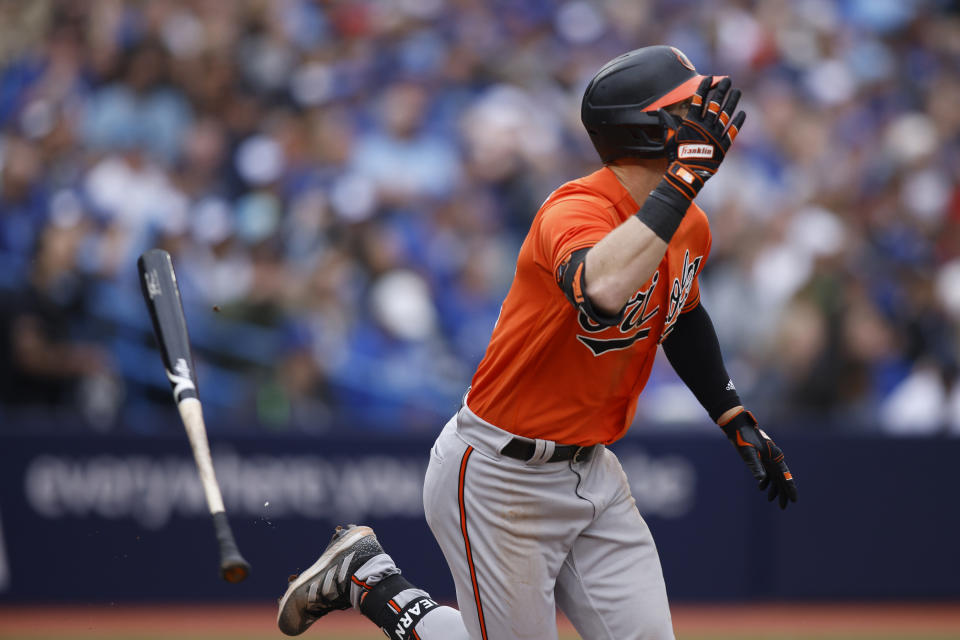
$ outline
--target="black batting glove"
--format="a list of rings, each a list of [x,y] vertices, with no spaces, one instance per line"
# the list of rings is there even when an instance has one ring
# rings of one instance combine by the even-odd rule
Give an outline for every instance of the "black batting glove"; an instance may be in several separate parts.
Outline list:
[[[788,502],[797,502],[797,490],[795,482],[785,462],[783,452],[758,425],[753,415],[745,409],[721,426],[728,439],[732,442],[757,481],[759,490],[767,489],[768,500],[772,501],[779,496],[780,509],[786,509]]]
[[[668,148],[668,159],[672,161],[667,170],[661,185],[670,187],[689,201],[694,199],[707,180],[716,173],[727,152],[743,125],[746,115],[742,110],[733,116],[741,95],[740,89],[731,89],[731,81],[727,78],[722,79],[711,93],[712,77],[706,77],[700,84],[693,98],[691,107],[677,128],[672,142]]]

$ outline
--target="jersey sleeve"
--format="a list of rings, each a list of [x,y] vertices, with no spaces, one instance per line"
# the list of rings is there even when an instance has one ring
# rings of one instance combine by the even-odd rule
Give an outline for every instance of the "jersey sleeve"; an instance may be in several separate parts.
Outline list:
[[[697,307],[700,303],[699,277],[708,258],[712,247],[712,234],[709,228],[709,223],[704,227],[705,235],[703,254],[703,259],[699,266],[690,291],[684,305],[681,310],[681,314],[690,312]]]
[[[543,212],[537,240],[540,250],[536,252],[538,265],[555,274],[562,264],[576,250],[593,246],[609,233],[618,223],[611,212],[598,201],[587,198],[570,198],[557,201]]]
[[[696,308],[700,303],[699,278],[699,271],[695,278],[689,294],[685,303],[681,310],[681,313],[686,313]]]

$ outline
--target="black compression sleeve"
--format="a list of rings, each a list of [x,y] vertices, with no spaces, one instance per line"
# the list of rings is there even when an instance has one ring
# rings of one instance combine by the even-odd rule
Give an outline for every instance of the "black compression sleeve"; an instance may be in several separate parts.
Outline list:
[[[690,311],[680,314],[671,332],[662,344],[665,354],[675,371],[704,407],[715,422],[726,411],[742,403],[725,368],[715,330],[710,317],[701,304]]]

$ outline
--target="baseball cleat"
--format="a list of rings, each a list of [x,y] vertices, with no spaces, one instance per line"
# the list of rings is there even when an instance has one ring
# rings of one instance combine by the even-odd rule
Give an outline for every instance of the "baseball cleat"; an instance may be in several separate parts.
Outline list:
[[[292,636],[301,634],[314,622],[331,611],[349,609],[353,604],[351,597],[351,586],[355,580],[360,594],[365,593],[368,589],[366,585],[354,577],[354,573],[372,558],[384,553],[372,529],[366,526],[349,525],[345,528],[337,526],[329,544],[316,562],[298,576],[291,576],[287,590],[279,602],[279,609],[277,621],[279,628],[284,634]]]

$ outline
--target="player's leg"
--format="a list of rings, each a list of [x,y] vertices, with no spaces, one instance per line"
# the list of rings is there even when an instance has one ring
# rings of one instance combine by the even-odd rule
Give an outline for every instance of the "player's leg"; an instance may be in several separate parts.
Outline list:
[[[597,506],[597,518],[577,538],[565,561],[557,580],[556,595],[559,606],[571,620],[582,637],[594,640],[675,640],[659,557],[650,531],[635,506],[626,478],[614,454],[605,449],[584,478],[581,494]]]
[[[447,426],[432,450],[424,488],[424,506],[427,520],[446,558],[455,582],[459,607],[471,639],[557,640],[555,599],[554,582],[580,523],[584,525],[593,517],[593,506],[575,495],[578,478],[564,462],[530,466],[498,453],[513,436],[493,427],[461,424]]]
[[[369,527],[351,525],[346,528],[338,528],[330,543],[315,564],[298,576],[292,578],[279,607],[278,626],[286,635],[299,635],[318,619],[331,611],[356,607],[390,637],[399,640],[415,639],[424,640],[469,640],[458,612],[452,608],[440,606],[426,593],[405,580],[390,556],[385,553]]]

